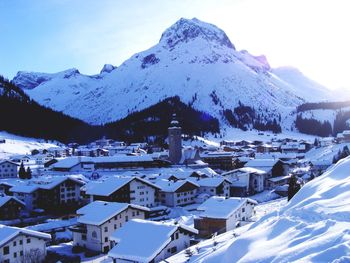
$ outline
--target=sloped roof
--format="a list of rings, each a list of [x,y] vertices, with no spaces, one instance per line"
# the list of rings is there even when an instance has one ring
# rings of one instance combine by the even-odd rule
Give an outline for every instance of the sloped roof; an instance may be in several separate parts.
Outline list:
[[[39,238],[47,239],[51,239],[51,235],[44,233],[36,231],[26,229],[22,228],[6,226],[4,225],[0,225],[0,247],[7,243],[10,240],[20,234],[23,234],[33,236]]]
[[[182,228],[187,231],[197,235],[198,230],[181,225],[176,225],[144,220],[138,219],[133,219],[125,224],[111,235],[110,240],[116,241],[117,243],[110,251],[107,255],[113,258],[129,260],[139,262],[151,262],[171,241],[171,236],[178,228]]]
[[[99,201],[95,201],[77,210],[77,214],[83,215],[79,217],[78,220],[79,223],[95,225],[100,225],[107,221],[116,215],[120,213],[130,207],[141,210],[145,211],[149,211],[149,209],[141,206],[125,203],[111,202]]]

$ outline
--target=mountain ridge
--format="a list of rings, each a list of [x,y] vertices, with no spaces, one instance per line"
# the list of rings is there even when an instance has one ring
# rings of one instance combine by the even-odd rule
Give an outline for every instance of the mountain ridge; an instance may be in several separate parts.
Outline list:
[[[109,67],[108,71],[102,69],[101,74],[89,76],[81,74],[75,69],[64,71],[54,74],[20,72],[12,81],[20,87],[33,99],[41,104],[85,121],[91,124],[102,124],[121,119],[132,113],[154,105],[160,101],[170,97],[179,96],[183,102],[190,104],[197,110],[211,113],[216,118],[220,120],[221,125],[229,125],[223,115],[224,110],[232,110],[241,102],[245,105],[254,107],[258,114],[270,119],[277,118],[281,115],[283,121],[295,107],[307,101],[314,101],[327,95],[327,90],[323,90],[321,85],[315,85],[312,95],[305,92],[300,95],[301,91],[314,85],[303,75],[298,77],[301,88],[274,73],[265,56],[253,56],[246,51],[237,51],[227,36],[225,32],[215,26],[196,19],[182,19],[164,31],[158,44],[144,51],[137,53],[117,67]],[[319,90],[319,97],[315,92]]]

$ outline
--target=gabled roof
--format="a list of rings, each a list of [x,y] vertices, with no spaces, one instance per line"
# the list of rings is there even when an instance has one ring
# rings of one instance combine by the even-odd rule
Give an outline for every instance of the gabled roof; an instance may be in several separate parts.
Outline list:
[[[0,165],[4,163],[9,163],[14,165],[19,166],[18,164],[9,160],[0,160]]]
[[[110,177],[103,180],[89,182],[86,186],[86,193],[89,195],[108,196],[110,195],[122,187],[134,180],[136,180],[156,189],[160,189],[158,186],[138,177]]]
[[[243,166],[248,167],[272,167],[280,160],[278,159],[253,159],[249,161]]]
[[[22,228],[6,226],[4,225],[0,225],[0,247],[7,243],[9,241],[14,238],[20,234],[28,235],[33,236],[39,238],[47,239],[51,239],[51,235],[44,233],[36,231],[26,229]]]
[[[25,206],[25,203],[24,203],[15,197],[11,196],[0,196],[0,207],[1,207],[11,200],[13,200],[19,203],[24,206]]]
[[[78,184],[82,185],[86,183],[75,176],[71,175],[73,176],[43,176],[38,178],[34,178],[30,180],[26,181],[19,181],[15,184],[16,185],[9,190],[12,192],[27,193],[31,193],[39,189],[44,189],[48,190],[52,189],[67,180],[69,180],[73,181]]]
[[[248,200],[253,203],[257,203],[255,201],[250,199],[246,198],[231,197],[226,199],[225,197],[213,196],[207,200],[201,205],[197,208],[197,210],[202,211],[199,216],[202,217],[211,218],[228,219],[233,213],[244,205]]]
[[[187,180],[180,180],[176,181],[176,182],[163,179],[155,181],[155,184],[160,187],[161,191],[166,192],[175,192],[180,188],[187,183],[191,184],[198,188],[199,187],[200,187],[199,185],[191,181]]]
[[[123,211],[129,208],[132,208],[144,211],[149,211],[149,208],[144,207],[136,205],[126,203],[110,202],[99,201],[95,201],[77,210],[77,214],[83,215],[78,218],[78,222],[80,223],[94,225],[100,225],[109,220]]]
[[[195,235],[199,232],[195,229],[181,225],[176,225],[165,223],[137,219],[133,219],[125,224],[111,235],[110,240],[116,241],[118,243],[109,251],[108,256],[118,259],[123,259],[138,262],[151,262],[171,241],[171,236],[180,228]]]
[[[216,177],[212,178],[205,178],[198,180],[194,178],[189,178],[190,181],[193,182],[201,187],[217,187],[221,184],[226,181],[227,183],[231,184],[231,182],[227,179],[223,177]]]

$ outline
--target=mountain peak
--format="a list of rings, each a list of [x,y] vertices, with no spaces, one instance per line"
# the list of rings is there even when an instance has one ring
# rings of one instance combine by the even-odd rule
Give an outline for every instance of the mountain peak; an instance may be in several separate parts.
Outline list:
[[[223,30],[220,29],[214,25],[201,21],[197,18],[189,19],[181,18],[164,32],[161,37],[160,42],[165,47],[169,48],[173,48],[177,45],[181,43],[186,43],[197,38],[201,38],[209,42],[213,42],[229,48],[235,49],[234,45],[231,42]]]

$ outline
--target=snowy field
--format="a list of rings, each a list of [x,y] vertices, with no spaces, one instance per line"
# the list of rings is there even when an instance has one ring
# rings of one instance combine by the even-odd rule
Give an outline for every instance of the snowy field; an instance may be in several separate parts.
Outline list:
[[[48,143],[44,142],[44,140],[37,139],[18,136],[10,134],[6,132],[0,131],[0,140],[5,140],[5,143],[0,143],[0,159],[5,158],[6,158],[12,155],[23,154],[30,154],[31,150],[35,149],[39,149],[38,150],[57,146],[56,144],[52,143]]]

